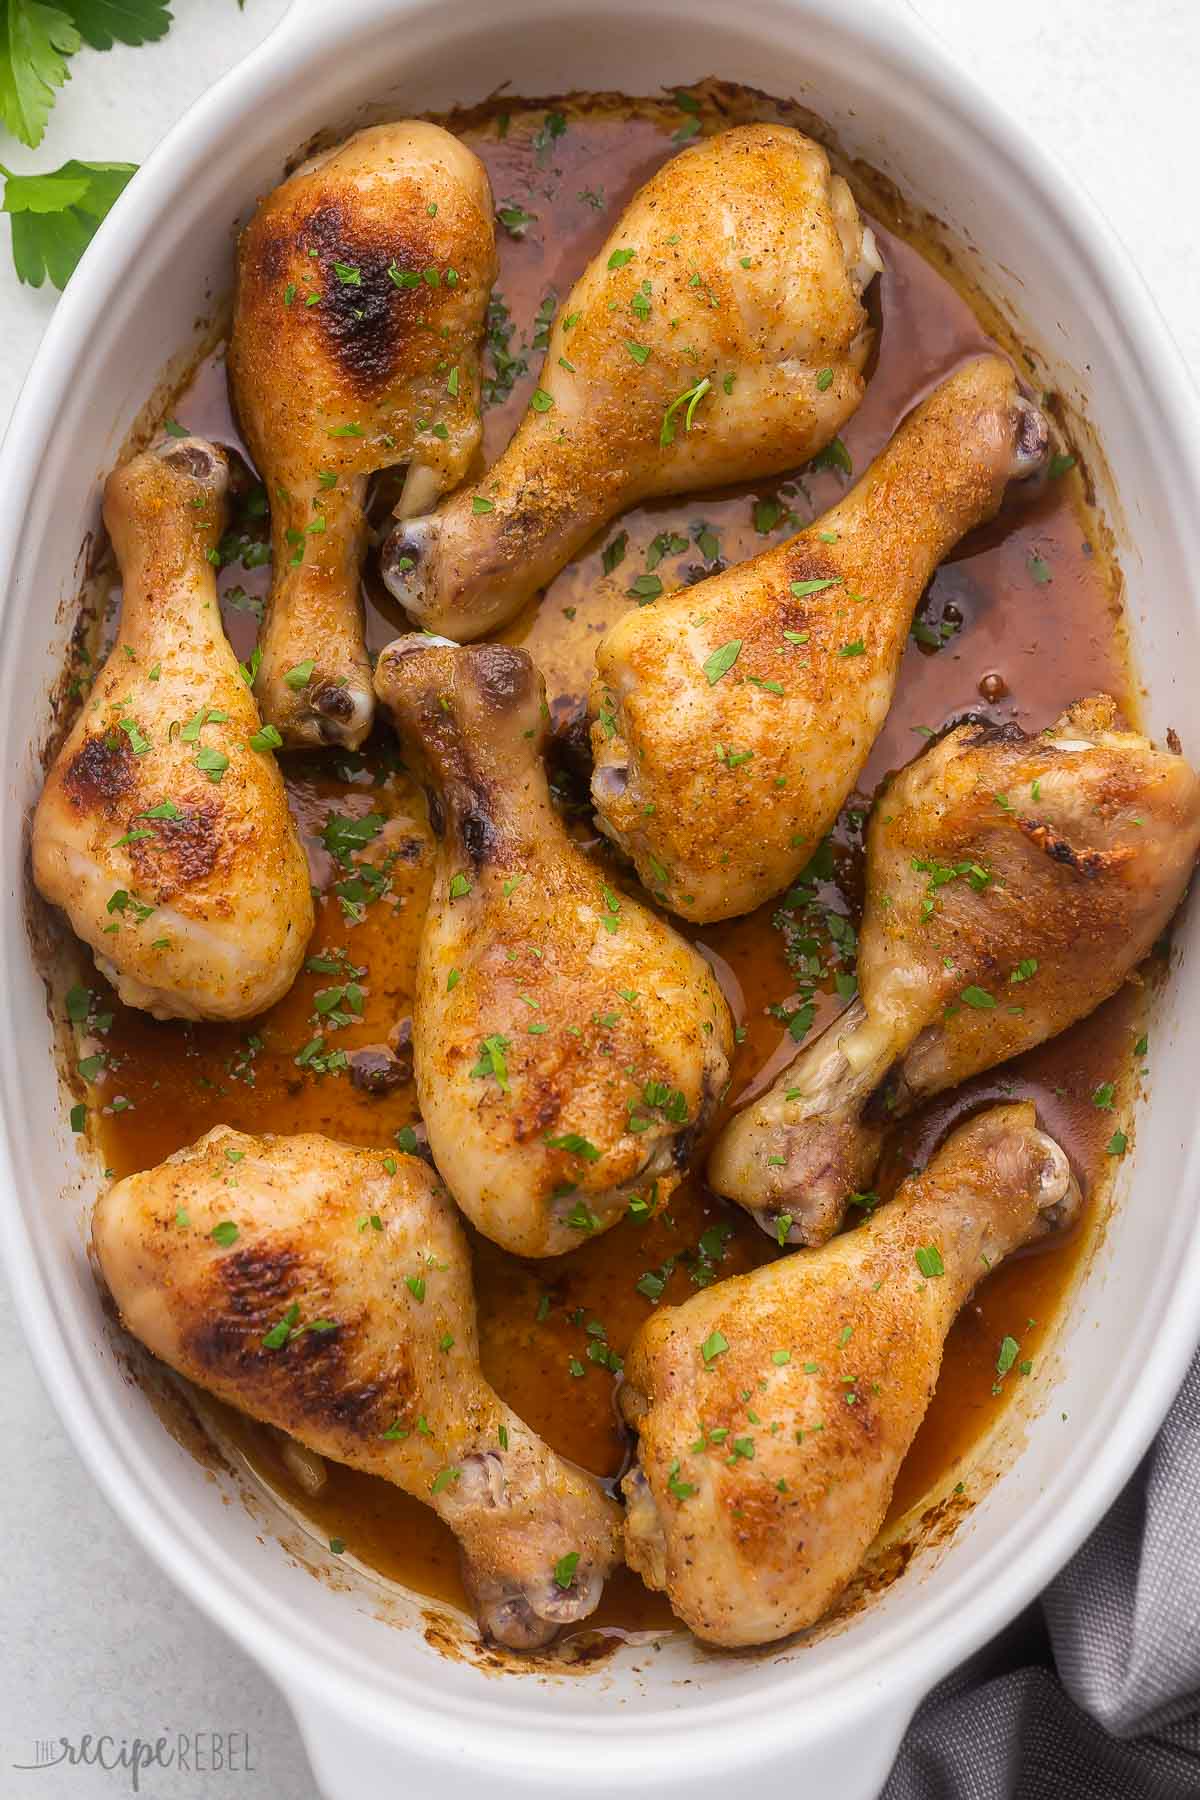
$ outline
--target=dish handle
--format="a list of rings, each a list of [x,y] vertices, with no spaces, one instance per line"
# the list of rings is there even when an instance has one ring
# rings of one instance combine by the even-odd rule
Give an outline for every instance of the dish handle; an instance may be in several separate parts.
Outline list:
[[[735,1768],[718,1752],[706,1766],[685,1758],[670,1726],[659,1741],[643,1740],[636,1767],[615,1772],[607,1757],[583,1758],[569,1767],[557,1753],[541,1761],[538,1734],[522,1741],[490,1744],[488,1728],[474,1728],[466,1717],[454,1745],[424,1742],[418,1727],[406,1733],[350,1715],[322,1697],[290,1690],[287,1696],[323,1800],[411,1800],[446,1800],[447,1795],[479,1790],[493,1800],[557,1800],[568,1787],[573,1800],[610,1800],[618,1789],[625,1800],[654,1800],[680,1779],[685,1761],[687,1800],[729,1800],[731,1781],[752,1782],[755,1800],[796,1800],[797,1794],[836,1795],[838,1800],[877,1800],[922,1695],[909,1692],[872,1703],[858,1687],[851,1702],[835,1703],[820,1731],[780,1732],[767,1752],[743,1742]]]

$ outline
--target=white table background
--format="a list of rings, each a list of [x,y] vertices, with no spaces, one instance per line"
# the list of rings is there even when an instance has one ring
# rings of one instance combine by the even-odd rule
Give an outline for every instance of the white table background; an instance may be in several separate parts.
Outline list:
[[[153,1773],[142,1785],[148,1799],[318,1800],[291,1717],[271,1683],[148,1562],[87,1477],[59,1426],[0,1291],[0,1438],[11,1450],[0,1494],[0,1793],[8,1800],[93,1800],[129,1792],[125,1774],[80,1768],[21,1774],[12,1765],[31,1760],[34,1739],[91,1732],[150,1738],[162,1731],[246,1731],[254,1772],[203,1776]],[[1049,145],[1114,221],[1149,284],[1190,367],[1200,373],[1200,237],[1195,224],[1200,7],[1194,0],[1043,0],[911,0],[972,70]],[[142,161],[185,107],[270,30],[287,10],[285,0],[175,0],[176,23],[160,45],[78,54],[37,152],[2,141],[0,155],[14,171],[54,168],[67,159]],[[5,425],[57,296],[19,286],[8,258],[6,221],[0,225],[0,422]]]

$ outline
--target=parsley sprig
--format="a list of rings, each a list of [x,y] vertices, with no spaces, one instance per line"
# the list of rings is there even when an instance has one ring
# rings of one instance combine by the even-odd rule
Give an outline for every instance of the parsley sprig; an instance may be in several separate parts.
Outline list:
[[[69,61],[84,46],[106,52],[117,42],[135,47],[162,39],[173,21],[166,0],[2,0],[0,7],[0,127],[31,149],[41,143],[58,91],[70,77]],[[98,227],[134,173],[136,165],[116,162],[87,162],[73,159],[52,172],[16,173],[0,164],[5,183],[1,209],[11,217],[13,259],[19,281],[37,287],[48,277],[62,290]]]

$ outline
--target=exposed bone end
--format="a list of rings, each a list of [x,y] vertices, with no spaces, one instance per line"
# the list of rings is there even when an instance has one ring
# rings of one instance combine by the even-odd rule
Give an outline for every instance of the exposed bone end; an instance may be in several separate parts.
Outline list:
[[[779,1244],[819,1245],[836,1231],[853,1194],[864,1192],[873,1178],[882,1143],[882,1128],[862,1115],[867,1100],[886,1073],[896,1049],[890,1028],[869,1017],[858,999],[779,1075],[770,1089],[732,1119],[714,1145],[707,1176],[716,1191],[742,1205]]]
[[[356,671],[339,680],[317,675],[297,693],[263,666],[254,688],[264,717],[278,728],[286,746],[303,748],[335,746],[356,750],[368,734],[374,721],[375,697],[368,677]]]
[[[325,1488],[328,1478],[327,1466],[324,1458],[290,1435],[281,1431],[275,1434],[279,1445],[281,1459],[289,1473],[306,1495],[315,1497]]]
[[[1015,405],[1018,416],[1009,475],[1010,480],[1023,480],[1040,471],[1046,463],[1050,442],[1050,430],[1047,418],[1033,403],[1022,396],[1018,396]]]
[[[1072,1170],[1066,1153],[1056,1141],[1040,1130],[1032,1134],[1043,1158],[1038,1173],[1038,1191],[1037,1204],[1045,1228],[1050,1232],[1064,1229],[1074,1223],[1078,1216],[1083,1202],[1082,1190]]]
[[[858,260],[850,270],[850,277],[857,293],[861,296],[875,276],[884,273],[885,265],[873,231],[868,227],[863,230],[861,248]]]
[[[751,1211],[763,1231],[780,1244],[814,1247],[826,1242],[838,1228],[854,1195],[863,1193],[872,1181],[882,1146],[882,1130],[853,1116],[803,1120],[795,1127],[782,1127],[774,1140],[776,1147],[766,1158],[771,1172],[779,1181]],[[722,1191],[710,1165],[710,1181]]]
[[[400,496],[394,509],[394,515],[398,520],[405,521],[416,518],[431,511],[442,491],[442,477],[439,471],[431,465],[415,460],[409,464]]]
[[[666,1537],[662,1517],[646,1476],[639,1463],[623,1477],[621,1485],[626,1504],[624,1535],[626,1561],[650,1588],[664,1592],[667,1586]]]
[[[874,276],[882,271],[884,266],[873,231],[864,225],[852,192],[843,177],[834,175],[830,181],[830,205],[842,248],[848,276],[856,299],[860,298]]]
[[[346,748],[357,748],[370,731],[374,716],[375,697],[369,681],[354,675],[343,682],[326,681],[313,684],[305,694],[311,714],[301,727],[310,741],[325,745],[336,745]]]
[[[646,855],[637,769],[629,743],[625,735],[619,693],[611,688],[594,688],[591,703],[593,715],[589,728],[593,763],[590,789],[597,828],[636,863]],[[643,880],[647,880],[648,870],[640,869]]]
[[[484,1639],[507,1649],[526,1652],[548,1647],[564,1626],[580,1622],[594,1612],[603,1591],[603,1577],[598,1570],[579,1568],[566,1590],[559,1587],[552,1574],[523,1589],[513,1590],[488,1577],[476,1578],[464,1558],[463,1579]]]
[[[427,514],[421,517],[406,517],[391,530],[381,547],[379,559],[380,573],[387,589],[415,620],[422,622],[430,576],[430,566],[439,531],[437,515]]]
[[[619,1558],[620,1511],[591,1478],[559,1468],[549,1488],[532,1474],[529,1442],[518,1421],[510,1421],[506,1449],[475,1452],[463,1458],[458,1479],[437,1508],[461,1539],[463,1583],[485,1639],[510,1649],[528,1651],[546,1647],[562,1627],[589,1617],[599,1602],[607,1575]]]
[[[628,785],[629,771],[627,762],[614,762],[595,765],[592,783],[593,799],[600,810],[623,796]]]
[[[223,450],[205,439],[193,436],[183,439],[169,438],[155,448],[153,454],[167,466],[184,474],[206,487],[216,496],[223,497],[228,490],[230,479],[229,461]]]

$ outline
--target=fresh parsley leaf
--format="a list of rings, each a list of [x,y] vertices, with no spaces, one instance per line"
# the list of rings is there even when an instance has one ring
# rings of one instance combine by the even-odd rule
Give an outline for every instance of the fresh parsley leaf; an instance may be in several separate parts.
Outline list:
[[[96,50],[110,50],[115,42],[135,46],[160,40],[168,31],[173,20],[166,0],[60,0],[63,9],[72,20],[84,42]]]
[[[13,261],[20,281],[39,288],[48,274],[53,285],[62,291],[101,222],[136,171],[136,164],[92,164],[72,160],[46,175],[14,175],[0,168],[6,177],[2,209],[11,215]],[[3,46],[0,39],[0,117],[4,107],[5,64]]]
[[[742,648],[742,639],[735,639],[726,643],[711,653],[702,666],[705,675],[710,686],[714,685],[724,676],[737,660]]]
[[[33,148],[40,142],[55,98],[54,92],[67,78],[66,58],[80,49],[81,35],[66,12],[35,0],[6,0],[0,8],[0,124],[23,143]]]
[[[564,1591],[571,1587],[580,1559],[580,1552],[572,1551],[563,1555],[555,1564],[553,1574],[555,1584]]]
[[[379,834],[385,823],[383,814],[371,813],[358,818],[332,813],[327,818],[322,831],[322,841],[326,850],[344,867],[351,867],[353,854],[372,842]]]

